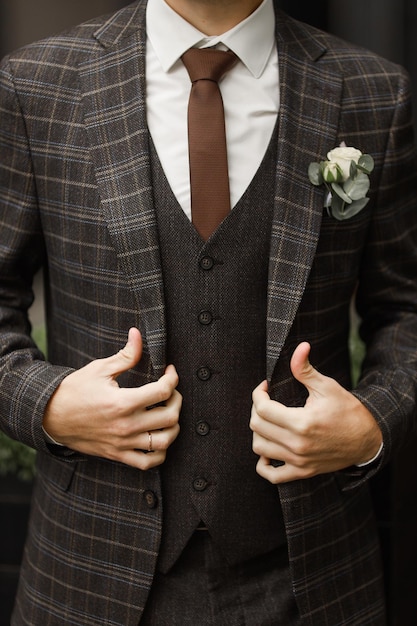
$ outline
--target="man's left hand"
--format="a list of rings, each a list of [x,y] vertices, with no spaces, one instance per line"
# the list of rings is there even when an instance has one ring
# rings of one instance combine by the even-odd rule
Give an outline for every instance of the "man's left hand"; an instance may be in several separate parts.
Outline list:
[[[277,484],[312,477],[316,475],[340,470],[350,466],[365,463],[376,455],[382,443],[382,435],[380,429],[371,413],[357,398],[333,379],[319,373],[309,362],[310,344],[301,342],[295,350],[290,363],[293,376],[307,388],[309,395],[304,407],[288,407],[269,398],[266,380],[258,386],[253,393],[253,405],[250,426],[253,432],[253,451],[260,456],[257,466],[257,473],[272,483]],[[270,460],[276,460],[284,463],[276,467]]]

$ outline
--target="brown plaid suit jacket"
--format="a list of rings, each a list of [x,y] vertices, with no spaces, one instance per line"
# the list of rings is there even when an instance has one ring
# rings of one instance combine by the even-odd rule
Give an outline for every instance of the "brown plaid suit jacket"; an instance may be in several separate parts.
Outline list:
[[[111,355],[125,343],[127,328],[136,324],[146,337],[142,365],[122,378],[122,385],[140,385],[159,376],[165,367],[164,297],[149,168],[144,76],[145,61],[144,0],[140,0],[110,17],[92,21],[60,36],[30,46],[5,59],[1,67],[0,132],[0,219],[1,419],[3,431],[38,449],[38,468],[30,530],[13,624],[137,625],[151,584],[161,534],[161,495],[158,470],[144,472],[100,459],[60,455],[46,445],[41,428],[44,406],[65,374],[95,358]],[[313,364],[345,385],[350,385],[348,352],[349,306],[354,290],[368,349],[363,375],[355,393],[374,414],[384,434],[384,455],[377,468],[348,470],[279,487],[286,526],[293,583],[303,625],[383,625],[378,548],[367,488],[368,479],[403,443],[414,426],[417,379],[417,242],[416,175],[407,77],[400,68],[276,12],[281,96],[274,219],[271,235],[267,357],[267,369],[273,396],[292,406],[305,402],[304,392],[291,378],[287,364],[292,350],[301,339],[311,341]],[[370,203],[358,216],[341,223],[323,213],[323,190],[308,183],[307,167],[343,141],[375,157]],[[42,265],[47,275],[48,364],[31,341],[26,311],[32,301],[31,278]]]

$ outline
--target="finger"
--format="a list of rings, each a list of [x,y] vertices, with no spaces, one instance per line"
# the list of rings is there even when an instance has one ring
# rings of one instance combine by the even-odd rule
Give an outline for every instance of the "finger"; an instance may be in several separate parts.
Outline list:
[[[252,411],[262,415],[269,410],[272,402],[269,395],[268,390],[268,386],[267,381],[264,381],[256,387],[252,393],[252,397],[253,405]]]
[[[152,453],[156,451],[166,451],[172,444],[178,436],[180,429],[179,425],[175,424],[173,427],[156,430],[150,430],[145,433],[143,433],[136,439],[136,443],[134,449],[140,451],[147,453]]]
[[[147,408],[146,413],[140,412],[138,417],[140,421],[141,431],[150,430],[158,430],[173,426],[178,423],[182,402],[182,396],[178,391],[174,389],[171,396],[162,405],[161,403],[156,405],[151,408]]]
[[[253,391],[253,403],[250,422],[250,428],[255,432],[263,433],[266,426],[265,422],[284,428],[292,428],[294,424],[294,419],[297,413],[297,407],[288,407],[274,400],[271,400],[268,394],[263,387],[259,386]]]
[[[262,398],[262,392],[268,394],[268,384],[266,380],[264,380],[257,386],[253,392],[253,396],[255,393],[258,397],[259,394]]]
[[[291,371],[295,379],[304,385],[309,392],[309,394],[318,395],[318,396],[323,395],[325,386],[328,380],[328,378],[317,371],[310,363],[309,358],[311,348],[310,344],[306,342],[303,342],[298,345],[293,354],[290,363]]]
[[[123,452],[117,460],[122,463],[136,468],[142,470],[147,470],[160,465],[166,460],[166,451],[156,451],[147,454],[139,450],[129,450],[124,452]]]
[[[287,445],[282,441],[278,439],[273,440],[264,438],[255,432],[253,436],[252,448],[256,455],[273,459],[292,462],[296,461],[297,457]]]
[[[133,413],[137,410],[140,411],[147,408],[153,410],[159,405],[168,403],[174,395],[176,399],[171,401],[177,404],[182,401],[179,392],[174,393],[178,382],[178,376],[174,366],[170,364],[167,368],[165,373],[158,381],[152,382],[136,388],[120,388],[120,394],[123,399],[123,404],[126,408],[125,413]]]
[[[169,438],[166,445],[168,446],[178,434],[179,428],[178,424],[182,401],[182,397],[178,391],[174,390],[173,394],[164,405],[160,405],[150,409],[145,406],[139,408],[128,406],[119,420],[116,428],[113,428],[111,435],[113,444],[116,448],[123,449],[145,449],[148,447],[147,442],[148,432],[164,431],[164,439]]]
[[[115,379],[122,373],[134,367],[141,360],[143,344],[141,333],[137,328],[132,327],[129,331],[127,342],[124,347],[115,354],[99,361],[100,366],[104,374]]]
[[[259,475],[271,483],[276,485],[303,479],[310,477],[310,476],[314,474],[307,470],[293,466],[289,463],[286,463],[277,467],[272,464],[273,462],[268,458],[264,457],[260,457],[256,466],[256,470]]]

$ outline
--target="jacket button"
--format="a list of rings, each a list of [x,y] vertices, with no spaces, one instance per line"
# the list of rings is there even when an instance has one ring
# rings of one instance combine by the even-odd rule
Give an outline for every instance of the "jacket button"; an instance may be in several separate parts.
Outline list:
[[[198,316],[198,321],[203,325],[207,325],[211,324],[213,320],[213,316],[211,312],[207,311],[201,311]]]
[[[208,256],[207,256],[200,258],[199,264],[202,270],[208,271],[212,269],[214,265],[214,261],[212,257]]]
[[[197,371],[197,377],[202,381],[208,381],[211,377],[212,374],[210,369],[206,366],[201,366]]]
[[[196,425],[195,429],[197,433],[201,436],[205,436],[209,434],[210,430],[210,426],[207,422],[203,421],[199,421]]]
[[[193,487],[195,491],[199,491],[199,492],[203,491],[207,488],[208,484],[208,482],[205,478],[199,477],[200,478],[196,478],[193,482]]]
[[[153,509],[157,507],[158,503],[158,499],[156,495],[153,491],[147,489],[144,493],[144,499],[148,508]]]

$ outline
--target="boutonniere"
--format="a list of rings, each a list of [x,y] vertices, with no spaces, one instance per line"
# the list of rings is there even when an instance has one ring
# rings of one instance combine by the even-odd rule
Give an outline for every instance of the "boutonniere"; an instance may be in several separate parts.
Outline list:
[[[361,211],[370,200],[367,196],[370,186],[369,175],[374,167],[374,161],[372,157],[355,148],[346,146],[343,141],[339,147],[332,150],[327,154],[327,160],[320,162],[311,162],[308,171],[310,182],[316,186],[325,185],[327,192],[324,205],[328,213],[338,220],[349,219]]]

